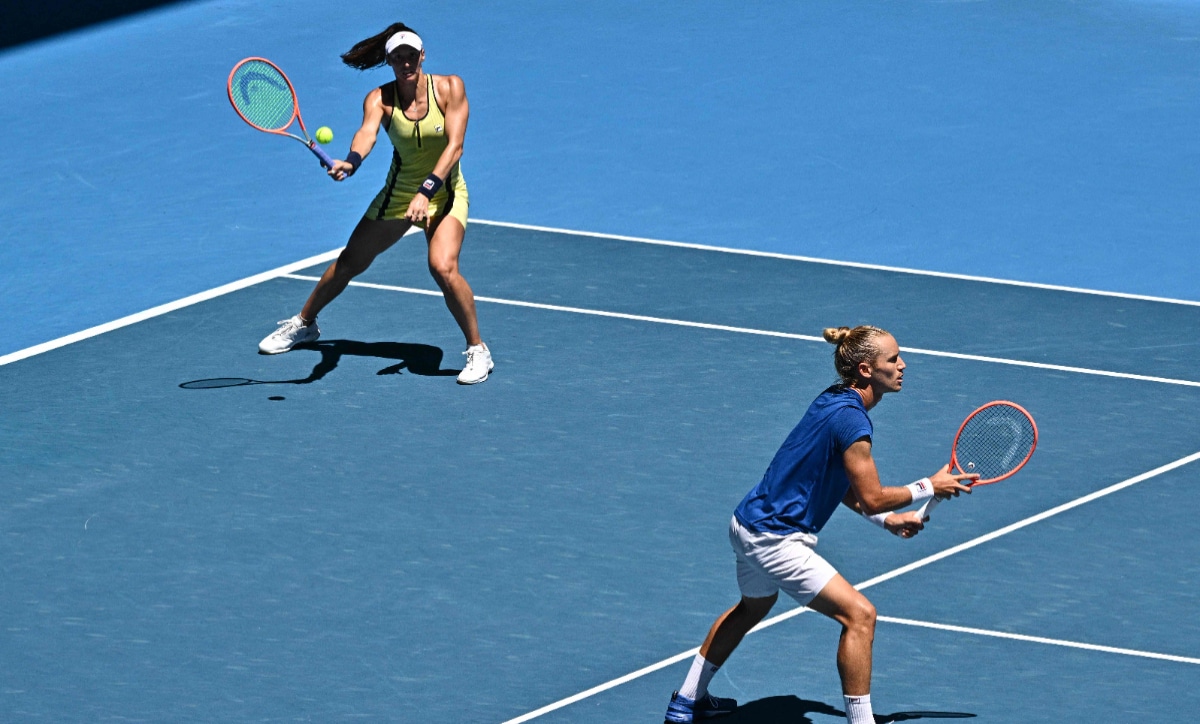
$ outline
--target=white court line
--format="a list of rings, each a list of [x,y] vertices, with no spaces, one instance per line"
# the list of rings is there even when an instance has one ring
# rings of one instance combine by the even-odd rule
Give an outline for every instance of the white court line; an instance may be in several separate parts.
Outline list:
[[[344,247],[338,248],[218,287],[112,321],[14,352],[0,357],[0,367],[80,341],[174,311],[267,281],[287,275],[292,272],[335,259]],[[404,236],[419,233],[420,229],[413,227]]]
[[[261,283],[313,265],[336,258],[341,248],[324,253],[193,295],[49,341],[8,354],[0,357],[0,366],[5,365],[155,317]]]
[[[827,265],[996,284],[1145,301],[1191,306],[1200,306],[1200,301],[1116,292],[1083,288],[960,274],[891,266],[835,260],[787,254],[654,239],[647,238],[479,219],[471,219],[471,223],[501,227],[616,240],[663,246],[796,261]]]
[[[802,256],[669,241],[646,238],[479,219],[472,219],[473,223],[501,227],[625,241],[665,246],[856,268],[1068,292],[1190,306],[1200,306],[1200,301],[1195,301],[1017,281],[1011,280],[833,260]],[[17,351],[0,357],[0,366],[24,359],[210,299],[316,264],[332,260],[341,251],[340,247],[329,252],[283,266],[276,269],[159,306],[100,325]],[[413,227],[407,234],[417,233],[419,229]]]
[[[889,623],[997,638],[1065,647],[1182,663],[1200,665],[1200,658],[1187,657],[1114,647],[1097,645],[1049,638],[1023,635],[997,631],[884,616],[879,616],[877,620]]]
[[[1043,512],[865,581],[855,586],[858,591],[866,589],[996,539],[1054,516],[1189,464],[1200,459],[1200,451]],[[699,651],[697,647],[592,688],[505,722],[502,724],[521,724],[546,714],[694,656]],[[1197,659],[1083,644],[1071,644],[1078,648],[1171,660],[1180,660],[1186,663],[1200,663]],[[811,610],[799,607],[764,621],[754,628],[751,633],[765,629]],[[1010,637],[1037,643],[1060,643],[1056,640],[1005,634]],[[912,624],[936,628],[944,625],[912,622]],[[982,629],[961,629],[965,632],[984,634]],[[907,623],[906,619],[892,619],[892,622]],[[1000,635],[998,631],[988,635]],[[955,627],[946,630],[959,630]]]
[[[547,304],[481,296],[476,296],[474,301],[544,310],[579,314],[694,328],[825,343],[822,337],[816,336],[664,318],[558,305]],[[1008,365],[1089,375],[1110,377],[1184,386],[1200,387],[1200,382],[1068,366],[908,347],[901,347],[905,353]],[[349,285],[365,288],[429,296],[443,296],[441,291],[353,281]],[[287,278],[305,281],[317,281],[318,277],[295,274],[283,274]]]

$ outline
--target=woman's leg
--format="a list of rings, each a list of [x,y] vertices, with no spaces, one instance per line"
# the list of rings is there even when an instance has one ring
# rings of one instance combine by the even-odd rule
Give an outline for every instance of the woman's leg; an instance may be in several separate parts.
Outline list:
[[[378,255],[389,248],[407,232],[412,224],[406,220],[369,220],[364,218],[360,220],[352,233],[346,247],[337,258],[325,271],[300,312],[300,316],[307,325],[313,323],[322,309],[341,293],[352,279],[366,270]]]
[[[377,255],[391,246],[411,227],[411,222],[404,220],[368,220],[364,218],[358,224],[352,233],[346,247],[335,261],[327,268],[298,315],[281,322],[279,328],[259,342],[259,352],[263,354],[276,354],[288,352],[299,344],[312,342],[319,338],[321,332],[314,322],[320,311],[343,291],[353,277],[358,275],[368,267]]]
[[[446,215],[429,221],[426,231],[428,243],[428,262],[430,273],[443,292],[446,304],[462,331],[469,347],[482,344],[478,328],[474,296],[471,287],[459,272],[458,260],[466,230],[459,221],[452,216]]]

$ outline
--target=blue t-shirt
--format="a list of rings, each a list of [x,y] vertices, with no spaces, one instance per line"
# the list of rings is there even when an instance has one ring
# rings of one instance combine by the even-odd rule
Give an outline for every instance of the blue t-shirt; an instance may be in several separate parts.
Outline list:
[[[858,440],[871,438],[873,429],[860,395],[852,389],[832,386],[817,397],[776,454],[761,481],[746,496],[735,510],[735,515],[742,525],[755,532],[788,534],[799,531],[815,534],[821,530],[850,489],[842,457],[847,448]]]

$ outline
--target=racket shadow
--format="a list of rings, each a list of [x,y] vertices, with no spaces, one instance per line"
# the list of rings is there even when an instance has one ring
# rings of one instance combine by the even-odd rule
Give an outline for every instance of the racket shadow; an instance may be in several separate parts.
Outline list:
[[[892,722],[900,722],[913,721],[927,719],[956,719],[975,718],[976,714],[960,712],[918,711],[908,711],[906,712],[898,712],[886,715],[876,715],[876,720],[881,724]]]
[[[321,357],[310,374],[303,378],[283,380],[258,380],[236,377],[199,379],[181,383],[179,387],[185,389],[215,389],[253,385],[292,385],[309,384],[319,381],[336,369],[343,357],[373,357],[397,362],[378,371],[377,376],[402,374],[406,370],[411,374],[422,376],[457,376],[461,369],[441,369],[444,352],[438,347],[424,344],[389,342],[376,342],[372,343],[349,340],[324,340],[297,345],[290,354],[300,351],[317,351]]]
[[[844,718],[846,712],[823,702],[801,699],[790,695],[769,697],[748,702],[739,706],[734,712],[720,719],[724,724],[773,724],[786,721],[796,724],[813,724],[813,720],[807,715],[812,714]],[[907,711],[888,714],[876,714],[875,718],[877,723],[916,721],[926,719],[956,719],[975,718],[976,714],[956,712],[918,711]]]

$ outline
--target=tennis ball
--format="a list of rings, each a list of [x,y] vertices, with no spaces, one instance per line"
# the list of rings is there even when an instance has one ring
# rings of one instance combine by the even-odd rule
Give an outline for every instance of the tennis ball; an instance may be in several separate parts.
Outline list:
[[[328,126],[323,126],[318,128],[315,135],[315,139],[322,144],[329,144],[333,139],[333,132]]]

